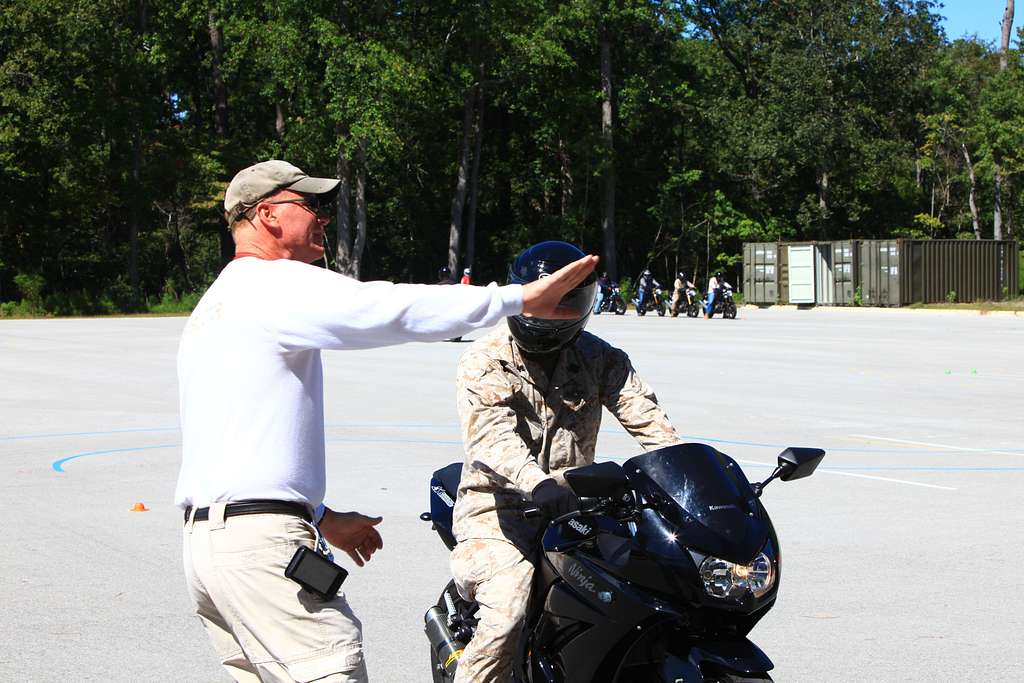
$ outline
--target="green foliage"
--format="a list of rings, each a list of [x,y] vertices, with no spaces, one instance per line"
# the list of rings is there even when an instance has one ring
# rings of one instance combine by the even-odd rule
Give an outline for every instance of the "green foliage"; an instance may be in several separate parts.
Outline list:
[[[853,296],[852,305],[856,307],[860,307],[863,305],[862,290],[861,286],[857,286],[854,292]]]
[[[922,213],[918,214],[914,217],[914,226],[907,228],[898,228],[892,231],[892,236],[896,238],[902,238],[918,240],[927,240],[937,236],[944,232],[944,227],[940,219],[931,215]]]
[[[1003,72],[991,47],[975,40],[944,40],[933,2],[701,0],[685,3],[578,0],[514,0],[504,3],[301,2],[297,0],[137,3],[96,0],[7,0],[0,13],[0,316],[188,311],[217,274],[232,250],[219,212],[225,186],[237,170],[266,157],[288,158],[315,175],[336,175],[340,156],[366,180],[367,239],[363,277],[426,282],[447,257],[449,225],[467,94],[480,87],[483,105],[475,270],[481,280],[503,279],[511,256],[532,241],[562,237],[601,252],[605,173],[614,169],[618,276],[651,267],[662,281],[681,269],[698,279],[719,268],[736,282],[742,242],[887,237],[974,238],[969,199],[973,169],[982,236],[991,236],[992,182],[997,162],[1005,175],[1004,216],[1011,222],[1024,215],[1024,73],[1018,51]],[[607,153],[601,131],[600,36],[611,44],[614,152]],[[211,21],[221,39],[219,52],[211,43]],[[632,281],[621,277],[624,296],[632,296]]]
[[[958,299],[957,294],[955,290],[950,290],[947,294],[945,298],[947,303],[953,304],[957,303]]]

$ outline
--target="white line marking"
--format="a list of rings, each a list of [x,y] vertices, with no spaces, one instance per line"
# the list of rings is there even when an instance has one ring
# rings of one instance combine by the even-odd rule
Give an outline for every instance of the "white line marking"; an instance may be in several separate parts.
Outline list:
[[[940,448],[964,452],[1001,454],[1006,455],[1020,456],[1024,454],[1015,452],[993,450],[989,449],[969,448],[936,443],[897,439],[877,436],[858,434],[851,434],[850,436],[864,439],[877,440],[914,445]]]
[[[949,487],[897,479],[839,471],[838,470],[822,469],[817,471],[822,473],[839,475],[874,480],[910,485],[929,488],[951,491],[955,491],[958,489]],[[748,460],[736,460],[741,463],[761,465],[768,467],[773,467],[770,463]]]

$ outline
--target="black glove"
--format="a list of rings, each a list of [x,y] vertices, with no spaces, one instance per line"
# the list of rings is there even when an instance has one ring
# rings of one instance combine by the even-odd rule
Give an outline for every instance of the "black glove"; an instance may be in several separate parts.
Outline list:
[[[532,502],[544,512],[547,517],[552,519],[579,509],[579,501],[576,495],[568,488],[558,485],[554,479],[545,479],[534,488],[531,494]]]

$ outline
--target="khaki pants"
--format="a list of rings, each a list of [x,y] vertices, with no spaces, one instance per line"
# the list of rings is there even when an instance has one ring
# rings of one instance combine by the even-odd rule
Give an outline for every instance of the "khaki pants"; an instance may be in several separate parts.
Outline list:
[[[297,516],[274,514],[241,515],[224,519],[224,503],[211,505],[209,520],[184,524],[184,566],[188,588],[200,618],[228,674],[237,681],[248,683],[259,681],[285,682],[362,683],[368,680],[362,653],[361,625],[341,592],[335,599],[326,603],[284,576],[285,569],[299,545],[315,546],[315,533],[310,525]]]
[[[682,301],[682,290],[675,290],[672,297],[671,302],[671,313],[673,317],[677,317],[680,310],[680,306]]]
[[[528,607],[534,571],[534,563],[510,542],[491,539],[470,539],[458,544],[452,552],[450,560],[454,580],[463,598],[476,601],[479,606],[477,630],[458,662],[455,683],[506,683],[511,680],[514,659]]]

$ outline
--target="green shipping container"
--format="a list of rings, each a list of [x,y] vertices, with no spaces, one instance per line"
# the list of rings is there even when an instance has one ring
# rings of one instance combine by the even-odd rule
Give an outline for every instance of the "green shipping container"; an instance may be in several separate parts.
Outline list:
[[[832,246],[833,261],[832,262],[834,287],[834,304],[841,306],[853,305],[856,291],[859,280],[858,275],[859,253],[859,241],[855,240],[834,242]]]
[[[866,306],[897,306],[919,303],[995,301],[1015,295],[1014,288],[1019,276],[1019,244],[1014,241],[976,240],[866,240],[859,243],[860,286],[862,290],[862,303]]]
[[[756,304],[774,304],[778,302],[778,279],[779,275],[778,262],[778,245],[774,243],[743,243],[743,293],[745,302]]]
[[[903,243],[904,278],[901,294],[901,304],[918,303],[996,301],[1015,296],[1019,275],[1019,243],[1011,240],[908,240]]]
[[[901,305],[900,286],[900,260],[902,240],[865,240],[860,242],[860,285],[862,292],[862,305],[867,306],[897,306]]]

